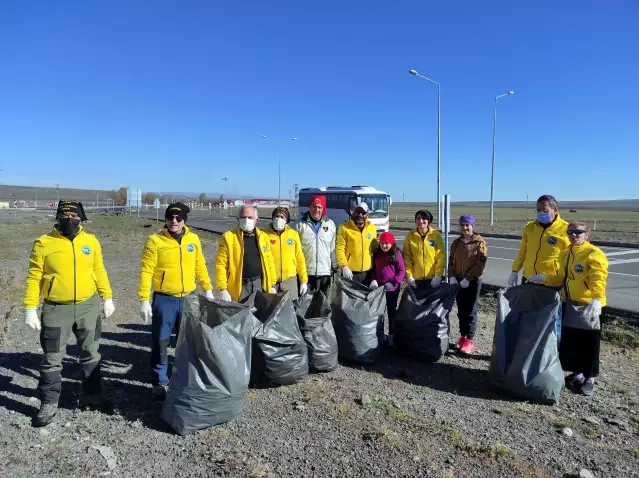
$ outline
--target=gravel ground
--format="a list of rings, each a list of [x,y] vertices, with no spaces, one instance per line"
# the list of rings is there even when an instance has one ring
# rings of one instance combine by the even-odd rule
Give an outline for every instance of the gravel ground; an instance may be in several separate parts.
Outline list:
[[[397,358],[389,351],[374,368],[343,366],[328,374],[312,375],[293,386],[249,391],[244,412],[232,422],[185,437],[175,436],[159,419],[160,403],[151,400],[148,369],[150,330],[139,321],[136,289],[140,250],[150,230],[134,219],[97,217],[87,228],[99,234],[113,288],[116,313],[105,323],[101,343],[105,393],[117,406],[114,414],[77,410],[80,387],[75,345],[70,345],[65,364],[61,407],[55,422],[42,430],[30,427],[30,420],[40,406],[35,394],[41,350],[36,333],[22,324],[21,298],[32,239],[50,228],[48,221],[28,219],[9,225],[0,223],[0,389],[0,476],[22,477],[45,476],[130,476],[329,477],[359,476],[444,477],[555,477],[588,469],[594,477],[639,476],[639,388],[636,374],[639,351],[604,342],[602,349],[602,374],[596,395],[588,398],[565,391],[558,406],[546,406],[512,400],[492,392],[486,380],[496,302],[490,294],[483,296],[477,342],[479,351],[473,357],[447,356],[434,365]],[[217,237],[202,233],[201,237],[210,268],[217,246]]]

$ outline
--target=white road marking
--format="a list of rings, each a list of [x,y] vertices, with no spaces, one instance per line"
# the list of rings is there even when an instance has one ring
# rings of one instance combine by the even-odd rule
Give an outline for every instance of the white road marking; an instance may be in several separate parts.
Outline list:
[[[634,249],[636,250],[625,250],[612,252],[606,253],[606,256],[615,256],[622,255],[635,254],[639,254],[639,249]]]
[[[612,275],[616,275],[628,277],[632,277],[639,278],[639,275],[633,274],[622,273],[614,272],[610,272],[607,274]]]
[[[609,265],[613,265],[630,263],[634,263],[639,262],[639,258],[634,258],[636,259],[615,260],[609,261]]]

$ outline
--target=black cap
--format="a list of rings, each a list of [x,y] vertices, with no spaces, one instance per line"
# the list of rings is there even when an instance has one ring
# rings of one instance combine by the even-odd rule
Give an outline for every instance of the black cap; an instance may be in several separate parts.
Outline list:
[[[60,218],[66,213],[73,213],[77,214],[81,221],[87,221],[86,215],[84,211],[82,203],[80,201],[72,200],[61,200],[58,202],[58,206],[56,214],[56,218]]]
[[[173,216],[177,215],[183,218],[186,223],[188,213],[190,212],[190,208],[186,205],[180,202],[175,203],[169,204],[165,212],[165,219],[168,219]]]

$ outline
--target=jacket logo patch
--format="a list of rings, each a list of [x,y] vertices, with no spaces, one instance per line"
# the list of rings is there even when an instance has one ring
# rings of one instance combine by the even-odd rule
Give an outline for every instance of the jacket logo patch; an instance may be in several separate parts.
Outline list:
[[[584,268],[582,264],[576,264],[574,268],[576,273],[578,273],[580,274],[584,272]]]
[[[276,244],[276,240],[275,239],[271,239],[270,241],[272,245],[275,245]]]
[[[91,253],[91,248],[88,246],[82,246],[81,251],[84,255],[90,255]]]
[[[196,249],[195,248],[194,244],[190,243],[189,243],[186,248],[188,252],[192,252]]]
[[[328,232],[329,228],[325,226],[326,227],[323,227],[324,232]]]
[[[266,245],[262,245],[262,251],[265,252],[267,251],[267,247]]]
[[[367,232],[366,237],[369,241],[372,237],[373,236],[369,233],[368,234]]]
[[[556,245],[557,241],[556,237],[552,236],[549,236],[547,240],[548,244],[552,245]]]
[[[293,246],[294,242],[293,239],[289,238],[288,240],[287,238],[287,243],[289,246]]]
[[[429,240],[428,242],[431,247],[435,247],[435,241],[433,240]]]

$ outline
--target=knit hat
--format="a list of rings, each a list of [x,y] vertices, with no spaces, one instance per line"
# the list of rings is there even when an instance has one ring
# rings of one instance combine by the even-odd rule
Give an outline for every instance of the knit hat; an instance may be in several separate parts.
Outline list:
[[[466,214],[467,215],[462,215],[459,219],[459,224],[465,223],[470,224],[474,228],[476,224],[476,220],[472,215]]]
[[[313,196],[309,204],[309,207],[315,204],[319,203],[322,207],[323,208],[322,212],[322,216],[326,216],[326,197],[322,195],[316,195],[314,196]]]
[[[84,211],[82,203],[80,201],[72,200],[61,200],[58,202],[58,206],[56,214],[56,218],[60,218],[66,213],[73,213],[77,214],[81,221],[87,221],[86,215]]]
[[[165,219],[168,219],[175,215],[182,217],[185,222],[186,222],[189,211],[190,213],[190,208],[186,205],[180,202],[169,204],[165,212]]]
[[[380,235],[379,242],[382,243],[382,242],[387,243],[394,245],[396,244],[395,238],[393,234],[389,232],[385,232]]]
[[[282,215],[286,218],[286,222],[289,223],[290,221],[290,213],[288,209],[289,208],[282,207],[278,207],[273,210],[272,214],[272,218],[273,218],[278,214]]]

